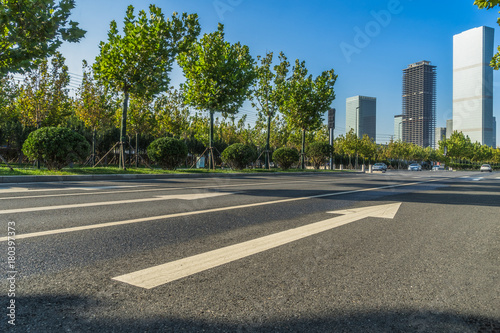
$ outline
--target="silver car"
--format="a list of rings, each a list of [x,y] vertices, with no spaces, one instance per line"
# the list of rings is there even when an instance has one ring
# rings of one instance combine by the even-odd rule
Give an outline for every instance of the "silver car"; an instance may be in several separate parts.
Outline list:
[[[481,164],[480,170],[481,172],[485,171],[486,172],[492,172],[492,167],[488,164],[483,164],[482,166]]]
[[[422,171],[422,168],[420,164],[415,163],[408,165],[408,170],[411,171]]]
[[[387,171],[387,165],[384,163],[375,163],[372,167],[372,171],[381,171],[383,172]]]

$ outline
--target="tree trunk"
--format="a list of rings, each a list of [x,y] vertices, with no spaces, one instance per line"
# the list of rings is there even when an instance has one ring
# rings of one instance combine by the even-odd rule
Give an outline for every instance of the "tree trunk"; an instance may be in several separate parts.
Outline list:
[[[213,140],[213,130],[214,116],[214,112],[212,111],[210,111],[210,121],[209,140],[209,159],[208,163],[209,169],[210,171],[213,167],[215,170],[215,166],[213,164],[213,146],[212,148]]]
[[[306,131],[304,128],[302,131],[302,142],[301,159],[301,169],[304,170],[305,170],[305,137]]]
[[[96,162],[95,160],[96,148],[96,130],[95,127],[92,133],[92,156],[91,161],[92,167],[94,167]]]
[[[126,161],[125,152],[125,143],[127,142],[126,129],[127,112],[129,96],[128,90],[124,91],[125,96],[123,104],[120,135],[120,157],[119,161],[120,167],[124,170],[126,169],[125,165]]]
[[[267,124],[267,137],[266,144],[265,163],[265,169],[270,169],[270,158],[269,153],[270,147],[270,133],[271,121],[271,117],[272,116],[268,115]]]
[[[135,151],[136,149],[135,154],[135,167],[138,168],[138,133],[136,133],[136,138],[135,147],[136,145]]]

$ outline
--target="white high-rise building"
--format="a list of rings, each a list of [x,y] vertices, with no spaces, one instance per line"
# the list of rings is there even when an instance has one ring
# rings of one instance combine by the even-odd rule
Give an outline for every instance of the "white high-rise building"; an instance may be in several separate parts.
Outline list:
[[[348,132],[352,129],[354,129],[354,133],[360,138],[365,134],[374,140],[376,140],[376,98],[363,96],[355,96],[346,99],[346,132]]]
[[[465,31],[453,36],[453,130],[461,132],[470,137],[471,141],[493,146],[493,70],[489,65],[493,55],[494,41],[494,29],[483,26]]]

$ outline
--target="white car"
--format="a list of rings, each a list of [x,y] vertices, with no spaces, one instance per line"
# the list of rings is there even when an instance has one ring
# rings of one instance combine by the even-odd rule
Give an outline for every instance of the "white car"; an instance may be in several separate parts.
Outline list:
[[[372,171],[380,171],[385,172],[387,169],[387,165],[384,163],[375,163],[372,167]]]
[[[492,167],[488,164],[483,164],[482,166],[481,164],[480,170],[481,172],[485,171],[488,172],[492,172]]]
[[[408,170],[411,171],[422,171],[422,168],[420,164],[415,163],[408,165]]]

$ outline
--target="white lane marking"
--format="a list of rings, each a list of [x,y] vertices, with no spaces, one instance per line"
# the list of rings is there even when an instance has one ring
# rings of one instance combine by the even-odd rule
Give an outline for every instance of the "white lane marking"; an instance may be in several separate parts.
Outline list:
[[[345,211],[331,212],[345,215],[329,219],[262,237],[252,240],[192,256],[168,263],[141,270],[112,278],[112,279],[146,289],[150,289],[188,276],[222,265],[296,241],[343,225],[369,217],[394,218],[401,204],[400,202],[392,204],[368,207]]]
[[[232,194],[235,192],[208,192],[206,193],[200,193],[177,195],[166,195],[158,196],[151,198],[147,198],[126,200],[114,201],[94,202],[90,203],[74,204],[54,206],[46,206],[26,208],[13,209],[5,210],[0,210],[0,214],[26,213],[27,212],[43,211],[64,209],[88,207],[103,206],[132,203],[147,202],[178,199],[183,200],[189,200],[200,199],[219,196],[224,195]]]
[[[221,188],[241,186],[251,186],[268,185],[281,184],[279,185],[307,182],[320,182],[324,183],[324,180],[317,180],[319,181],[311,180],[301,180],[303,181],[281,182],[275,182],[239,184],[222,185],[198,186],[187,187],[179,188],[160,188],[140,190],[122,191],[109,191],[103,192],[81,193],[54,194],[46,195],[25,196],[5,197],[0,197],[0,200],[28,199],[37,198],[59,197],[76,196],[96,195],[111,194],[133,193],[146,192],[150,192],[167,191],[183,189],[198,189]],[[149,185],[140,185],[143,186],[151,186]],[[153,186],[159,186],[157,185],[150,185]],[[35,190],[38,191],[44,191],[42,190]]]
[[[205,210],[193,211],[157,216],[111,222],[74,227],[50,230],[24,234],[16,234],[16,239],[21,239],[38,237],[79,231],[97,229],[107,227],[161,220],[167,219],[201,214],[247,208],[297,201],[317,198],[334,196],[373,191],[406,186],[409,186],[438,181],[441,179],[432,180],[402,184],[390,185],[379,187],[348,191],[323,194],[305,197],[293,198],[271,201],[248,204],[218,208],[207,209]],[[7,241],[8,237],[0,237],[0,242]]]
[[[86,191],[104,189],[112,189],[129,188],[133,188],[149,186],[159,186],[157,185],[127,185],[129,186],[121,185],[116,185],[114,186],[107,186],[85,187],[72,187],[58,188],[32,189],[25,187],[14,187],[3,189],[0,188],[0,193],[7,193],[40,192],[61,191],[76,190],[82,190]],[[67,195],[66,193],[61,195]]]

